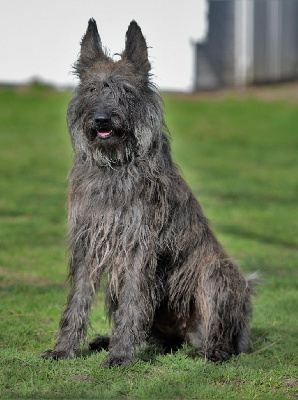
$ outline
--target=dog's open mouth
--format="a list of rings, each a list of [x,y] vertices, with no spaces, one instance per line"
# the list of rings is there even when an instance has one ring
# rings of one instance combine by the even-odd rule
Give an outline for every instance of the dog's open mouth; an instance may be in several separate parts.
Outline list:
[[[111,130],[103,129],[98,129],[96,133],[96,137],[102,139],[106,139],[111,138],[109,137],[113,136],[113,132],[114,133],[112,129]]]

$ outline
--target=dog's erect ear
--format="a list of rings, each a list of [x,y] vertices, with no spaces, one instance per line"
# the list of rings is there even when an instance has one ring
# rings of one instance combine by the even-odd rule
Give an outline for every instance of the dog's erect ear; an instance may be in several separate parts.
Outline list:
[[[107,60],[108,58],[104,52],[102,48],[101,40],[98,32],[96,22],[94,19],[90,19],[89,21],[87,30],[81,41],[81,51],[78,59],[74,66],[75,72],[80,77],[96,62],[100,60]]]
[[[125,49],[123,53],[123,56],[134,64],[138,71],[138,72],[147,77],[151,67],[148,59],[148,55],[146,42],[141,30],[137,23],[133,20],[130,24],[126,34],[126,44]]]

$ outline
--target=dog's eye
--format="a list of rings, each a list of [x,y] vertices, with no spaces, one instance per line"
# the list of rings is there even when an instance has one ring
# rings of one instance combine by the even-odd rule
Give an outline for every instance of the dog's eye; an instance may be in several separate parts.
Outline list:
[[[90,89],[91,94],[92,93],[96,93],[97,92],[97,88],[94,87]]]

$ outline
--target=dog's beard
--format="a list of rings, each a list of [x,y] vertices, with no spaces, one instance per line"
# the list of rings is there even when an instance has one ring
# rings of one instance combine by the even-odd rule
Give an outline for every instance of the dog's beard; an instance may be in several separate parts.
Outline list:
[[[131,161],[133,154],[128,147],[123,144],[117,148],[113,148],[107,149],[102,147],[92,148],[92,157],[98,166],[103,166],[114,167],[118,165],[122,165],[126,163]]]
[[[87,144],[87,158],[93,165],[94,161],[98,166],[105,166],[114,167],[117,165],[122,165],[132,161],[136,154],[136,146],[134,137],[131,132],[126,132],[113,130],[111,134],[107,135],[109,138],[102,138],[98,135],[94,136],[94,132],[92,140],[90,140],[90,133],[86,132]]]

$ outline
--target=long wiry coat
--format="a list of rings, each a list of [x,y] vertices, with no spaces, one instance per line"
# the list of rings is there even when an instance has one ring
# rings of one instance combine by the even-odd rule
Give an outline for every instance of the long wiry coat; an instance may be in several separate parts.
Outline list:
[[[68,108],[68,124],[75,153],[75,160],[69,176],[68,206],[69,214],[69,237],[71,254],[69,276],[73,285],[61,320],[57,343],[54,349],[43,353],[43,357],[64,358],[71,357],[86,334],[91,303],[104,273],[108,275],[106,298],[108,313],[113,323],[112,338],[99,337],[91,343],[91,349],[109,348],[110,352],[105,362],[108,366],[129,364],[135,357],[136,346],[149,339],[167,346],[185,341],[199,350],[209,359],[215,361],[225,361],[232,355],[246,350],[250,344],[247,320],[251,310],[252,279],[246,279],[215,238],[198,202],[179,173],[171,158],[167,129],[164,122],[162,100],[150,81],[146,42],[137,24],[133,20],[126,34],[126,46],[120,60],[115,62],[103,52],[95,21],[90,19],[88,29],[81,43],[81,52],[75,68],[81,82],[74,92]]]

